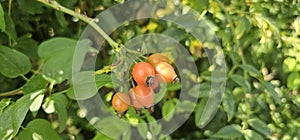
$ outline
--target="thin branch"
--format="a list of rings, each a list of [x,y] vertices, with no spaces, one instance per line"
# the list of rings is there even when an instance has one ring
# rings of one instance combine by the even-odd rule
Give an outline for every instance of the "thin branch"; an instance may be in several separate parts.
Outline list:
[[[2,93],[0,93],[0,97],[12,96],[17,95],[23,94],[23,90],[22,92],[23,87],[20,87],[20,88],[10,91]]]
[[[108,36],[96,23],[96,21],[99,19],[93,19],[79,13],[69,9],[61,5],[57,2],[52,0],[36,0],[41,3],[48,6],[58,11],[60,11],[67,14],[77,18],[87,23],[88,24],[98,32],[102,37],[106,39],[106,40],[116,53],[120,51],[120,45]]]

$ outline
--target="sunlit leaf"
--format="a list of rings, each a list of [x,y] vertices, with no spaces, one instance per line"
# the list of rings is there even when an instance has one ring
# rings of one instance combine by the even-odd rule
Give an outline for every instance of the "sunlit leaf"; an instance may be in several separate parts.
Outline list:
[[[287,80],[287,86],[288,88],[293,90],[298,89],[300,88],[300,76],[299,72],[293,72],[289,74]]]

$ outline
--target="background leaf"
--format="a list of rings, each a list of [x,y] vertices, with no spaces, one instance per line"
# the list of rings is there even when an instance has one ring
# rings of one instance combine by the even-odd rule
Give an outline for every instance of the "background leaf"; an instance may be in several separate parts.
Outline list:
[[[239,75],[234,74],[229,77],[236,83],[242,87],[246,89],[247,92],[250,92],[251,90],[251,86],[249,82],[243,77]]]
[[[260,73],[256,68],[251,65],[245,64],[241,65],[238,66],[240,67],[248,72],[254,76],[257,77],[261,74]]]
[[[261,133],[265,135],[266,136],[271,136],[272,134],[271,130],[269,128],[266,123],[257,118],[253,118],[247,121],[251,127],[255,130],[256,130]]]
[[[171,99],[173,100],[167,100],[166,103],[165,101],[163,106],[162,109],[162,117],[165,119],[163,120],[170,121],[174,115],[175,111],[175,107],[176,103],[175,105],[175,100]]]
[[[229,125],[222,128],[217,132],[211,136],[214,138],[237,138],[242,137],[242,131],[241,133],[242,128],[238,125],[237,125],[231,124],[233,125]]]
[[[75,74],[74,74],[72,86],[67,93],[70,98],[78,100],[84,100],[89,98],[97,94],[97,87],[95,78],[94,73],[93,71],[85,71],[83,72],[79,72]],[[102,75],[97,78],[99,86],[102,86],[107,83],[105,82],[110,82],[110,78],[108,78],[107,77],[107,76]],[[98,78],[100,77],[102,77],[103,78]],[[107,79],[105,79],[106,77]]]
[[[264,84],[266,89],[271,95],[275,101],[276,103],[280,103],[281,102],[280,97],[276,91],[275,92],[274,87],[271,83],[267,82],[264,82]]]
[[[17,0],[18,4],[19,4],[21,9],[31,14],[32,15],[37,14],[41,14],[43,12],[43,8],[41,4],[34,0]]]
[[[246,130],[244,130],[243,133],[246,140],[264,140],[264,138],[258,133],[252,130],[248,129]]]
[[[37,136],[38,137],[44,140],[60,140],[62,139],[58,134],[52,127],[51,123],[44,119],[35,119],[33,120],[27,124],[26,128],[21,131],[18,137],[21,140],[36,140]]]
[[[115,139],[119,138],[124,134],[126,134],[126,131],[131,131],[130,127],[128,123],[123,121],[118,121],[114,120],[117,118],[108,117],[106,118],[101,120],[95,124],[95,127],[102,130],[100,131],[105,134],[110,136]]]
[[[68,101],[65,95],[61,94],[55,94],[50,98],[53,99],[54,103],[55,110],[58,116],[59,128],[58,130],[60,133],[63,132],[66,127],[67,119],[67,109]]]
[[[14,78],[18,76],[23,75],[27,73],[31,70],[31,64],[28,57],[25,55],[13,49],[3,46],[0,45],[0,62],[1,60],[0,67],[0,72],[5,76],[12,78]]]
[[[6,29],[4,28],[6,28],[5,24],[4,13],[1,3],[0,5],[0,26],[1,32],[5,31]]]
[[[235,104],[234,97],[230,91],[228,90],[225,91],[227,92],[223,95],[222,102],[224,109],[224,110],[227,114],[228,120],[229,122],[234,116],[236,108]]]

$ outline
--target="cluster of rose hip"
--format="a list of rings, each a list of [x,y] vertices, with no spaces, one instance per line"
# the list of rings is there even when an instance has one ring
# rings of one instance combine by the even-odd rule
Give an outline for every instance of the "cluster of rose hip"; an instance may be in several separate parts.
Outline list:
[[[141,109],[144,108],[150,112],[154,112],[154,98],[155,92],[158,92],[161,83],[168,83],[175,82],[179,80],[174,69],[170,63],[169,58],[164,55],[160,53],[156,53],[151,55],[147,58],[147,62],[139,62],[135,64],[132,70],[132,76],[137,85],[131,88],[128,93],[118,92],[113,96],[112,101],[112,105],[119,118],[121,118],[129,108],[131,104],[135,109],[137,114],[141,114]]]

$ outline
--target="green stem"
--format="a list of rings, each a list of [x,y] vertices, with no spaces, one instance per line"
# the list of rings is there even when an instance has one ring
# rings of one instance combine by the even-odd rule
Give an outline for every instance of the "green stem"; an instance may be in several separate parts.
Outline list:
[[[28,78],[23,75],[20,75],[24,80],[28,82],[30,80]]]
[[[52,81],[49,86],[49,95],[51,95],[52,94],[55,83],[56,82]]]
[[[8,15],[10,18],[11,14],[12,0],[9,0],[8,9]],[[12,39],[9,35],[8,37],[8,45],[11,46],[12,46]]]
[[[67,14],[75,17],[87,23],[88,24],[98,32],[102,37],[106,39],[106,40],[116,53],[120,51],[119,44],[112,39],[97,25],[95,21],[98,19],[93,19],[79,13],[69,9],[61,5],[55,1],[50,0],[36,0],[39,2],[52,8]]]
[[[68,89],[54,93],[55,94],[61,94],[65,93],[70,89]]]
[[[11,10],[12,4],[12,0],[9,0],[8,9],[8,16],[11,16]]]
[[[238,50],[239,55],[241,56],[242,64],[246,64],[246,62],[243,52],[242,47],[241,47],[239,39],[236,38],[237,35],[236,34],[234,28],[235,30],[235,26],[231,17],[228,12],[223,3],[218,0],[216,0],[216,1],[221,9],[224,11],[226,18],[230,26],[231,33],[235,36],[233,38]],[[244,76],[247,77],[248,77],[247,73],[244,69]]]
[[[105,73],[106,73],[110,72],[113,66],[105,66],[101,69],[96,71],[95,74],[98,75]]]
[[[4,97],[9,96],[19,95],[23,93],[22,91],[23,87],[20,87],[20,88],[10,91],[2,93],[0,93],[0,97]]]
[[[236,69],[237,68],[239,67],[235,65],[231,68],[231,69],[228,74],[229,77],[233,74]]]

